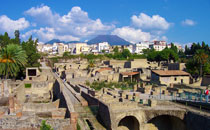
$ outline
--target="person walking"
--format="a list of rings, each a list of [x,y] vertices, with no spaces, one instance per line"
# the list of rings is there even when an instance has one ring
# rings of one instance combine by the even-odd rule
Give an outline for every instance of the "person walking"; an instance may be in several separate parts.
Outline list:
[[[207,104],[208,103],[209,93],[208,87],[207,89],[206,87],[205,93],[206,99]]]

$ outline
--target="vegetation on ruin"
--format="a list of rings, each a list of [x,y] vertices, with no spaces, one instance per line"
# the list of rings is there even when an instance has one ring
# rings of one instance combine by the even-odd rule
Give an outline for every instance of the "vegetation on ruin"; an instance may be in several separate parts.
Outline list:
[[[81,128],[78,122],[77,124],[77,130],[81,130]]]
[[[31,84],[25,84],[25,88],[31,88]]]
[[[92,83],[91,83],[88,81],[86,81],[86,85],[90,87],[91,88],[95,89],[97,91],[101,90],[103,88],[108,88],[112,89],[117,88],[123,90],[129,90],[133,89],[133,86],[137,83],[135,82],[126,81],[124,82],[111,82],[99,81],[95,81]]]
[[[51,128],[51,126],[46,123],[46,120],[42,120],[42,123],[40,127],[40,130],[53,130],[53,128]]]

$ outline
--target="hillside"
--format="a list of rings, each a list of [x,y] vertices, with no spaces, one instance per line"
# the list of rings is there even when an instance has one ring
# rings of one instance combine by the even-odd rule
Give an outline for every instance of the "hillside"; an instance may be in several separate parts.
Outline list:
[[[103,42],[107,42],[111,45],[126,45],[131,44],[131,43],[123,39],[116,35],[98,35],[98,36],[88,41],[88,44],[93,44]]]

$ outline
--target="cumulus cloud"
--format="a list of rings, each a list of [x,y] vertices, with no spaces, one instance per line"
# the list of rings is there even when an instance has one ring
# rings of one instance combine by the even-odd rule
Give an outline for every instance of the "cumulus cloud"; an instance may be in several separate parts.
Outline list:
[[[151,37],[150,33],[146,32],[142,32],[142,30],[140,29],[136,29],[126,26],[127,27],[117,28],[111,33],[114,35],[118,35],[118,36],[123,38],[128,41],[132,43],[136,43],[142,41],[148,41],[152,38]]]
[[[132,43],[136,43],[142,41],[163,40],[167,40],[167,38],[166,36],[162,36],[163,33],[170,28],[171,24],[172,23],[167,22],[164,18],[158,15],[149,16],[146,14],[142,13],[141,12],[139,16],[133,15],[131,18],[131,26],[125,26],[120,28],[116,28],[112,33],[121,37]]]
[[[41,25],[45,24],[45,31],[47,27],[53,29],[55,37],[59,37],[68,41],[77,38],[75,39],[82,38],[86,38],[93,35],[101,34],[105,34],[107,33],[115,27],[112,23],[112,25],[106,25],[102,23],[100,19],[93,20],[88,17],[88,13],[84,11],[79,7],[78,6],[72,7],[72,9],[65,15],[61,16],[58,14],[51,11],[50,7],[43,5],[39,6],[41,7],[33,7],[25,12],[25,14],[33,18],[34,18],[35,22]],[[37,33],[41,33],[44,31],[34,31],[39,35],[41,35]],[[52,36],[48,29],[48,33],[45,35],[49,34],[50,35],[46,37],[48,37]],[[39,38],[44,41],[49,38]],[[40,30],[44,30],[42,29],[40,28]]]
[[[140,13],[139,16],[134,15],[131,17],[132,25],[135,27],[139,28],[143,30],[152,30],[161,31],[169,29],[169,28],[171,25],[170,23],[166,21],[166,19],[158,15],[155,15],[151,16],[151,17],[144,13]]]
[[[6,16],[7,15],[4,15],[0,16],[0,32],[2,33],[7,32],[11,35],[13,34],[15,30],[23,30],[29,27],[30,25],[30,23],[26,20],[24,19],[26,18],[20,18],[17,20],[13,20]]]
[[[71,41],[75,40],[88,39],[97,35],[102,34],[110,34],[117,35],[121,37],[130,42],[134,43],[142,41],[157,40],[167,40],[167,36],[162,36],[164,32],[170,28],[171,24],[164,18],[158,15],[149,16],[141,12],[138,17],[136,14],[131,17],[131,25],[125,26],[120,28],[116,28],[114,24],[105,24],[99,19],[93,19],[89,18],[88,13],[83,10],[77,6],[71,8],[67,14],[61,15],[57,13],[52,11],[51,8],[45,5],[40,5],[42,6],[33,7],[23,13],[28,17],[32,17],[31,27],[36,28],[29,31],[22,35],[22,39],[27,39],[31,34],[35,37],[39,38],[39,40],[45,42],[55,38],[66,41]]]
[[[186,26],[193,26],[197,23],[194,21],[189,19],[186,19],[180,23],[183,25]]]
[[[50,7],[42,5],[39,7],[33,7],[30,9],[24,12],[24,13],[26,16],[30,16],[33,17],[35,22],[41,25],[51,25],[51,27],[54,23],[54,22],[58,20],[60,16],[59,15],[55,13],[53,14],[50,8]]]
[[[59,39],[65,41],[78,41],[81,39],[78,37],[74,37],[70,35],[60,35],[56,34],[55,30],[53,29],[55,28],[51,28],[45,27],[47,28],[34,29],[25,33],[26,34],[24,34],[20,36],[24,39],[28,39],[27,38],[32,35],[42,40],[43,41],[48,41],[54,39]]]

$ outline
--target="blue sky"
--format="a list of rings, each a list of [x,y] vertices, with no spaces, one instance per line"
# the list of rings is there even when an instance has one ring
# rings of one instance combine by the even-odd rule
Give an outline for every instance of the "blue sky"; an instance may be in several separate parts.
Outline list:
[[[176,42],[180,44],[186,44],[192,42],[198,42],[205,41],[206,43],[210,43],[209,31],[210,29],[209,22],[210,24],[210,0],[61,0],[6,0],[1,2],[0,15],[0,33],[4,33],[6,31],[12,36],[15,29],[19,29],[21,33],[21,38],[25,40],[31,35],[34,37],[39,38],[39,41],[45,42],[54,38],[66,41],[79,40],[83,41],[88,40],[100,34],[110,34],[117,35],[131,42],[135,43],[140,41],[165,40],[169,42]]]

